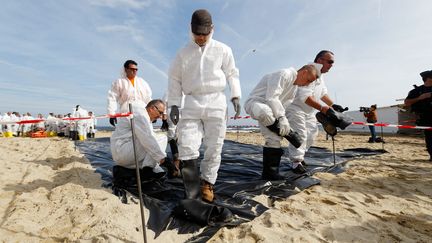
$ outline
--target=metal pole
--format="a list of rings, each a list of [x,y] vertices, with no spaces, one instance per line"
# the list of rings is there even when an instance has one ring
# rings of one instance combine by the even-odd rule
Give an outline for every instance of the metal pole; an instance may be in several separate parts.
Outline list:
[[[239,125],[237,125],[237,142],[239,142]]]
[[[336,165],[335,150],[335,141],[334,136],[331,136],[332,140],[333,153],[333,157],[334,167]]]
[[[381,140],[382,146],[382,150],[384,150],[384,139],[383,132],[383,128],[381,125],[381,138],[382,142]]]
[[[135,137],[134,132],[134,119],[133,115],[132,104],[129,104],[129,110],[131,114],[132,112],[132,116],[130,120],[131,124],[132,140],[134,155],[135,164],[136,168],[136,174],[138,187],[140,206],[140,210],[142,223],[143,231],[143,238],[145,243],[147,243],[146,229],[145,216],[143,207],[144,207],[142,195],[141,181],[140,176],[139,170],[139,166],[136,153]]]

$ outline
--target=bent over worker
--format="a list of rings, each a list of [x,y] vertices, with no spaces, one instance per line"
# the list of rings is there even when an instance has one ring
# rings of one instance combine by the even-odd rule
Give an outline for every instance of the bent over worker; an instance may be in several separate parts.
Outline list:
[[[302,143],[296,131],[292,131],[285,113],[285,109],[293,100],[296,94],[298,86],[304,86],[309,84],[316,80],[320,75],[321,64],[311,64],[304,66],[297,71],[293,68],[283,69],[276,72],[265,75],[250,94],[245,104],[245,110],[253,119],[258,120],[261,132],[265,139],[265,144],[263,150],[263,166],[262,179],[275,180],[285,179],[279,173],[279,167],[283,151],[281,147],[281,142],[284,137],[297,148]],[[305,173],[304,167],[297,167],[293,169],[293,173]]]
[[[161,100],[152,100],[147,105],[141,101],[136,101],[132,102],[134,121],[134,130],[137,161],[138,161],[140,169],[146,167],[155,173],[164,173],[164,170],[159,166],[166,161],[165,160],[166,155],[165,151],[167,143],[167,138],[163,135],[154,134],[152,122],[162,117],[165,107],[165,103]],[[110,139],[112,156],[117,165],[125,168],[132,169],[136,168],[135,162],[131,123],[129,118],[118,118],[118,124]]]

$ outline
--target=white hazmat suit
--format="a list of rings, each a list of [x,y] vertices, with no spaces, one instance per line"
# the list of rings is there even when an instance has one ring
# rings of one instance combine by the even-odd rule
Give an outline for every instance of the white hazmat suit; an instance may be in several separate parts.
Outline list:
[[[155,134],[153,130],[153,126],[144,104],[143,102],[133,102],[132,105],[134,116],[134,129],[137,158],[140,168],[143,168],[144,166],[151,167],[155,173],[163,172],[163,169],[160,167],[159,162],[166,157],[165,151],[167,143],[167,137],[163,134]],[[113,132],[110,140],[113,159],[116,163],[118,165],[131,169],[135,168],[135,163],[132,139],[132,134],[130,118],[119,118],[115,131]]]
[[[265,147],[276,148],[280,148],[283,137],[269,130],[267,127],[271,125],[280,117],[285,116],[285,107],[292,103],[298,88],[294,83],[297,77],[297,71],[293,68],[289,68],[287,69],[283,69],[276,72],[265,75],[250,94],[248,99],[245,103],[245,110],[253,119],[258,120],[260,126],[260,130],[265,139]]]
[[[152,92],[150,87],[148,83],[143,79],[137,76],[136,76],[134,80],[134,84],[127,78],[125,72],[123,71],[120,78],[113,82],[111,88],[108,92],[108,102],[107,111],[110,116],[118,112],[128,112],[129,110],[128,104],[135,100],[142,101],[146,104],[150,101],[152,96]],[[120,104],[118,109],[117,104]]]
[[[76,131],[78,132],[79,140],[85,140],[87,137],[87,132],[86,134],[87,128],[87,120],[83,120],[76,120]],[[87,118],[88,116],[88,111],[84,109],[79,106],[77,106],[77,107],[73,112],[72,117],[77,118]]]
[[[294,162],[300,162],[304,160],[305,153],[313,143],[313,142],[318,134],[318,128],[317,121],[315,117],[316,110],[312,107],[306,104],[305,102],[308,97],[313,97],[316,101],[320,101],[322,97],[328,93],[322,76],[307,86],[300,87],[292,104],[287,109],[287,114],[291,128],[297,132],[304,141],[300,147],[296,148],[290,144],[288,147],[289,155],[290,160]]]
[[[201,47],[192,40],[183,48],[178,53],[170,68],[169,72],[168,105],[181,107],[180,121],[177,125],[179,150],[179,160],[191,160],[199,158],[199,148],[202,140],[205,147],[204,157],[200,165],[201,178],[210,183],[214,184],[217,178],[217,173],[220,165],[222,148],[226,130],[227,106],[225,92],[227,81],[231,92],[230,98],[241,97],[241,91],[239,79],[239,72],[235,65],[234,59],[231,48],[224,44],[215,40],[210,36],[205,46]],[[181,101],[184,94],[184,106],[181,106]]]

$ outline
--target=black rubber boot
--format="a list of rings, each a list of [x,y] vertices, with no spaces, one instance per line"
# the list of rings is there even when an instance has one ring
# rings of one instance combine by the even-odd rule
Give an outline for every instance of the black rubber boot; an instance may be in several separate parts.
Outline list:
[[[195,199],[199,200],[201,198],[200,191],[200,181],[198,168],[197,164],[199,160],[195,159],[193,160],[184,160],[183,162],[183,166],[181,170],[182,176],[185,189],[185,198],[188,199]]]
[[[324,113],[320,112],[319,112],[317,113],[316,114],[316,119],[322,124],[323,128],[327,134],[333,137],[334,136],[337,134],[337,130],[335,125],[331,123],[329,119]]]
[[[329,109],[326,114],[319,112],[316,115],[317,120],[322,124],[324,129],[329,135],[334,136],[337,134],[336,126],[343,130],[348,126],[352,124],[352,119],[349,117],[344,115],[344,114],[337,112],[332,109]]]
[[[326,114],[327,116],[333,124],[343,130],[347,127],[352,124],[352,119],[342,113],[334,111],[333,109],[329,109]]]
[[[285,178],[281,175],[279,173],[279,167],[282,155],[283,155],[283,150],[280,148],[274,148],[264,147],[263,150],[263,164],[262,179],[267,180],[284,180]]]
[[[288,135],[283,138],[286,138],[295,148],[299,148],[303,142],[298,133],[292,130],[291,129]],[[278,120],[277,120],[271,125],[266,127],[270,130],[280,136],[280,130],[278,126]]]

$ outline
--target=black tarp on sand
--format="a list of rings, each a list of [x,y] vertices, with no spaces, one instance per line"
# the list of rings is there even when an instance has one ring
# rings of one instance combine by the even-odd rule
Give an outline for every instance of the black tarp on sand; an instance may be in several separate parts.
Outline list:
[[[252,220],[260,215],[268,209],[265,205],[253,200],[256,195],[266,194],[269,198],[269,205],[276,199],[285,198],[313,185],[319,184],[319,180],[310,176],[314,173],[321,172],[338,173],[343,171],[343,165],[350,159],[382,153],[382,151],[363,149],[357,149],[347,150],[341,153],[337,153],[334,161],[332,152],[323,148],[312,147],[304,157],[307,164],[308,173],[304,175],[297,175],[291,172],[290,164],[286,153],[282,159],[280,170],[286,177],[286,181],[265,181],[260,178],[262,167],[262,147],[226,140],[222,152],[222,160],[215,188],[216,200],[213,204],[227,208],[235,215],[234,219],[227,223],[221,223],[210,226],[206,226],[200,234],[188,240],[190,242],[204,242],[209,239],[223,226],[234,226]],[[147,226],[158,235],[166,229],[178,229],[179,234],[196,232],[204,226],[172,216],[173,210],[183,197],[183,185],[180,178],[164,180],[162,189],[159,184],[155,186],[153,182],[149,182],[148,187],[142,190],[147,193],[144,197],[144,202],[150,213]],[[102,174],[103,186],[108,187],[112,186],[112,168],[114,164],[111,156],[109,138],[88,139],[83,142],[76,142],[76,146],[89,160],[98,173]],[[132,189],[131,194],[137,194]]]

